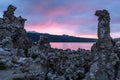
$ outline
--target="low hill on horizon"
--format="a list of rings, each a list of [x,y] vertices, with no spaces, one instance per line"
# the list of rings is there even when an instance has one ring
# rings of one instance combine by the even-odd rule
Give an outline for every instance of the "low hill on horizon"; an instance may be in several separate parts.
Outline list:
[[[47,37],[50,42],[94,42],[98,39],[92,38],[88,38],[78,37],[66,35],[54,35],[46,33],[41,33],[35,32],[31,31],[33,32],[27,32],[27,34],[28,38],[29,38],[33,41],[35,42],[39,40],[40,36],[42,36]]]

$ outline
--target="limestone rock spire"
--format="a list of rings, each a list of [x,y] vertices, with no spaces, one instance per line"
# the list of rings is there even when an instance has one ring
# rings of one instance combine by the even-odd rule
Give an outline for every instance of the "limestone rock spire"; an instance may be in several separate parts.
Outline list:
[[[15,17],[14,14],[14,12],[16,9],[17,8],[12,5],[9,5],[6,11],[4,11],[3,17],[6,18],[4,17],[8,18],[8,19],[13,21]]]
[[[113,42],[111,37],[110,34],[110,16],[108,11],[106,10],[97,10],[95,13],[96,16],[98,16],[98,32],[97,30],[98,34],[98,41],[96,42],[96,46],[93,47],[96,47],[97,50],[100,51],[104,50],[107,51],[111,50],[113,46]]]
[[[3,23],[14,25],[19,28],[24,28],[24,26],[26,19],[22,18],[21,16],[17,17],[14,15],[14,13],[17,8],[15,6],[11,5],[10,4],[5,12],[4,10],[3,19],[5,19],[5,22]]]
[[[24,26],[26,19],[22,18],[21,16],[17,17],[14,15],[14,13],[17,8],[15,6],[11,5],[10,4],[5,12],[4,10],[3,18],[0,18],[0,42],[2,43],[2,47],[9,48],[11,47],[9,46],[16,48],[26,48],[31,47],[32,43],[27,37],[26,33],[26,29],[25,31]]]

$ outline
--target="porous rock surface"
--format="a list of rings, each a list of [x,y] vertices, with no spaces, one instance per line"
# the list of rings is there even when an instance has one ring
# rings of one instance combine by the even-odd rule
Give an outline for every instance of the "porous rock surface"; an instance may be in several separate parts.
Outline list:
[[[96,16],[98,16],[98,32],[97,30],[98,34],[98,39],[96,43],[95,43],[93,47],[97,47],[96,48],[96,51],[95,50],[94,48],[92,50],[96,52],[97,50],[98,51],[100,52],[101,51],[108,51],[106,52],[112,51],[112,49],[114,45],[114,43],[110,35],[110,16],[108,11],[106,10],[97,10],[95,13]]]
[[[14,12],[16,9],[17,8],[11,5],[9,5],[7,10],[5,12],[4,10],[3,18],[0,18],[0,42],[1,46],[0,44],[1,47],[12,48],[12,47],[15,48],[27,48],[32,46],[32,42],[26,37],[26,32],[24,28],[24,24],[26,20],[27,19],[25,19],[20,16],[18,17],[14,16]]]
[[[0,80],[120,80],[120,59],[119,61],[120,55],[119,56],[120,48],[120,39],[114,40],[110,37],[110,16],[107,10],[100,10],[96,11],[95,15],[99,17],[98,30],[98,40],[92,47],[91,52],[90,50],[80,49],[76,50],[76,51],[68,49],[67,50],[57,49],[51,48],[48,39],[42,36],[41,36],[39,41],[37,42],[33,42],[26,37],[26,31],[24,28],[24,24],[26,20],[20,16],[21,17],[17,17],[13,14],[16,9],[17,8],[12,5],[10,5],[6,11],[4,13],[3,18],[0,18]]]
[[[118,41],[115,42],[111,37],[110,34],[110,16],[108,11],[106,10],[97,10],[95,14],[97,17],[98,15],[98,39],[96,43],[92,46],[91,51],[92,55],[91,55],[93,58],[92,63],[90,67],[90,70],[87,75],[85,79],[83,80],[117,80],[117,79],[119,80],[118,76],[117,78],[118,73],[118,69],[116,68],[120,65],[118,65],[119,61],[119,57],[118,54],[120,53],[115,53],[115,49],[117,52],[118,48],[117,50]]]

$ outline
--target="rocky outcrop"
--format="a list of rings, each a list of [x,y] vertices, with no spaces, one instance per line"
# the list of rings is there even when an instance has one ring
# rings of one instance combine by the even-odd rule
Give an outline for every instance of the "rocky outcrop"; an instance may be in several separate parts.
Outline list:
[[[40,36],[40,38],[38,42],[38,45],[40,49],[50,49],[51,48],[50,43],[48,39],[49,38],[43,37],[45,36]]]
[[[106,10],[97,10],[95,14],[97,17],[98,15],[98,40],[94,46],[92,48],[93,51],[96,50],[95,52],[98,51],[98,52],[103,51],[109,52],[113,50],[112,49],[114,45],[114,43],[110,35],[110,16],[108,11]]]
[[[91,61],[90,52],[82,49],[78,49],[77,51],[68,50],[70,49],[66,50],[54,49],[54,51],[50,51],[48,54],[47,61],[48,70],[47,75],[47,79],[50,80],[56,80],[56,78],[61,76],[61,77],[65,78],[62,80],[80,80],[78,79],[82,80],[85,76],[85,72],[86,74],[89,68],[89,62]]]
[[[12,23],[16,26],[14,27],[23,28],[24,28],[24,24],[26,20],[27,19],[25,19],[20,16],[18,17],[14,16],[14,13],[16,9],[17,8],[12,5],[9,5],[6,11],[4,11],[3,18],[4,20],[5,18],[6,23],[4,24],[8,23]]]
[[[109,14],[107,10],[97,10],[95,14],[97,16],[98,16],[98,41],[92,46],[91,51],[93,58],[92,62],[90,63],[92,63],[90,67],[90,71],[86,74],[86,79],[84,80],[89,80],[87,79],[94,80],[114,80],[118,79],[116,77],[116,66],[120,66],[118,65],[119,59],[117,55],[114,51],[114,49],[113,49],[116,44],[115,43],[110,36],[110,18]]]
[[[0,35],[1,33],[0,37],[1,47],[8,48],[13,48],[11,47],[16,48],[27,48],[32,46],[32,42],[27,38],[26,34],[26,30],[24,28],[24,24],[26,20],[27,19],[25,19],[20,16],[18,17],[14,16],[14,12],[16,9],[16,7],[15,7],[11,5],[10,5],[6,11],[4,11],[3,18],[0,18]]]

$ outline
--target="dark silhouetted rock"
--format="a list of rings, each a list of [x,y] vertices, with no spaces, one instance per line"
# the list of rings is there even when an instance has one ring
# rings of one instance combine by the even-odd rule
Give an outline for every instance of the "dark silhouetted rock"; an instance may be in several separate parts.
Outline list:
[[[16,9],[17,8],[12,5],[9,5],[7,10],[5,12],[4,10],[3,18],[0,18],[0,41],[2,42],[2,46],[0,47],[13,48],[11,47],[16,48],[28,48],[32,46],[32,42],[27,38],[26,31],[24,28],[24,26],[26,19],[25,19],[20,16],[18,17],[14,16],[14,12]]]
[[[49,49],[51,48],[50,45],[48,38],[44,37],[45,36],[40,36],[40,38],[38,42],[38,45],[40,49],[46,49],[44,48]]]
[[[105,51],[110,52],[112,49],[114,45],[113,41],[110,35],[110,16],[108,11],[106,10],[97,10],[95,14],[97,17],[98,15],[98,22],[99,20],[98,25],[98,40],[94,46],[92,48],[93,51],[97,49],[98,52],[99,50],[99,52],[104,50]]]
[[[16,9],[17,8],[12,5],[9,5],[6,12],[5,10],[3,16],[4,18],[8,18],[10,21],[14,21],[15,19],[14,12]]]
[[[109,14],[107,10],[97,10],[95,14],[97,16],[98,16],[98,41],[92,46],[91,51],[93,59],[91,63],[92,63],[90,67],[90,69],[88,73],[87,75],[86,73],[86,79],[84,80],[116,80],[116,78],[115,71],[116,71],[115,67],[117,63],[118,59],[118,58],[117,54],[113,53],[114,42],[113,41],[111,37],[110,36],[110,18]]]

